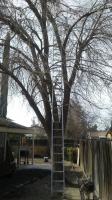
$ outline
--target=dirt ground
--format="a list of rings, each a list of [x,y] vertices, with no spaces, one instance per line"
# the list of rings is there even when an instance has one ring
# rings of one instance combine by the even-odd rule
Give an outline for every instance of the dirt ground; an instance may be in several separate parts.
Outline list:
[[[79,189],[74,187],[70,185],[69,184],[69,183],[71,180],[74,184],[76,179],[76,175],[73,171],[73,173],[68,170],[67,177],[69,177],[68,179],[68,183],[65,188],[65,190],[64,197],[57,196],[55,197],[51,197],[51,181],[49,163],[47,165],[43,163],[41,164],[43,165],[39,165],[40,168],[29,167],[27,168],[22,167],[22,169],[17,171],[12,177],[0,181],[0,200],[45,200],[52,200],[50,199],[57,200],[62,200],[60,199],[67,200],[80,200],[80,198]]]
[[[4,198],[1,200],[10,200],[8,199],[15,200],[49,200],[51,199],[50,192],[50,176],[47,176],[47,177],[40,179],[39,178],[36,182],[23,186],[25,187],[17,188],[19,189],[15,192],[8,195]]]
[[[27,185],[17,190],[16,193],[12,193],[8,195],[4,198],[0,200],[4,200],[34,200],[80,200],[79,190],[75,188],[71,187],[66,187],[65,192],[65,193],[64,197],[59,196],[53,197],[51,196],[50,189],[50,176],[47,176],[47,177],[40,179],[33,183]]]

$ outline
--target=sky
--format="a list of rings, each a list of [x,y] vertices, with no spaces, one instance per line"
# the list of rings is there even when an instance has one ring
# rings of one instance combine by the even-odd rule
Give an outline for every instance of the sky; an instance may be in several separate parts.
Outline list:
[[[31,108],[25,100],[23,100],[22,96],[12,96],[8,98],[8,102],[7,117],[8,118],[12,119],[13,121],[22,125],[24,125],[28,127],[30,127],[35,119],[35,122],[37,122],[37,118],[36,118],[35,114]]]

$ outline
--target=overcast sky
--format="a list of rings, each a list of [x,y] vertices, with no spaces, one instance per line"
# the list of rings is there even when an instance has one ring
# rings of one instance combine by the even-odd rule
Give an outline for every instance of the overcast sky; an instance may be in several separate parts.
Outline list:
[[[28,104],[23,99],[20,95],[19,98],[15,96],[10,98],[9,96],[8,105],[8,110],[7,117],[15,121],[16,122],[26,126],[31,126],[32,122],[32,121],[35,117],[36,119],[35,114]]]

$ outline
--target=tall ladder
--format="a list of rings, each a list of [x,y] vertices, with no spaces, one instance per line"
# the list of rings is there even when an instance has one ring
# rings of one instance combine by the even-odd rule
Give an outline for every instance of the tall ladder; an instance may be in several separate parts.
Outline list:
[[[51,191],[52,195],[59,194],[57,193],[63,194],[64,190],[65,181],[63,180],[65,179],[64,176],[64,137],[63,118],[63,88],[62,71],[61,66],[59,66],[54,69],[53,72],[53,79],[52,98],[52,132],[51,151],[52,168],[51,175]],[[55,115],[56,109],[58,109],[58,113],[59,119],[58,121],[55,121],[54,117]],[[54,103],[53,92],[55,92],[55,95],[57,103],[57,108],[55,108]]]

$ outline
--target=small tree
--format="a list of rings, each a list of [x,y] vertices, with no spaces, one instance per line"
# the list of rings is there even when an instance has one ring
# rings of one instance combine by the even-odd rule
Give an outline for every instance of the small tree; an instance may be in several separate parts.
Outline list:
[[[66,131],[66,136],[69,138],[76,139],[76,140],[80,138],[81,134],[87,132],[89,124],[88,125],[88,120],[86,112],[85,112],[79,103],[78,101],[77,103],[72,100],[71,99],[69,107],[68,116]]]

